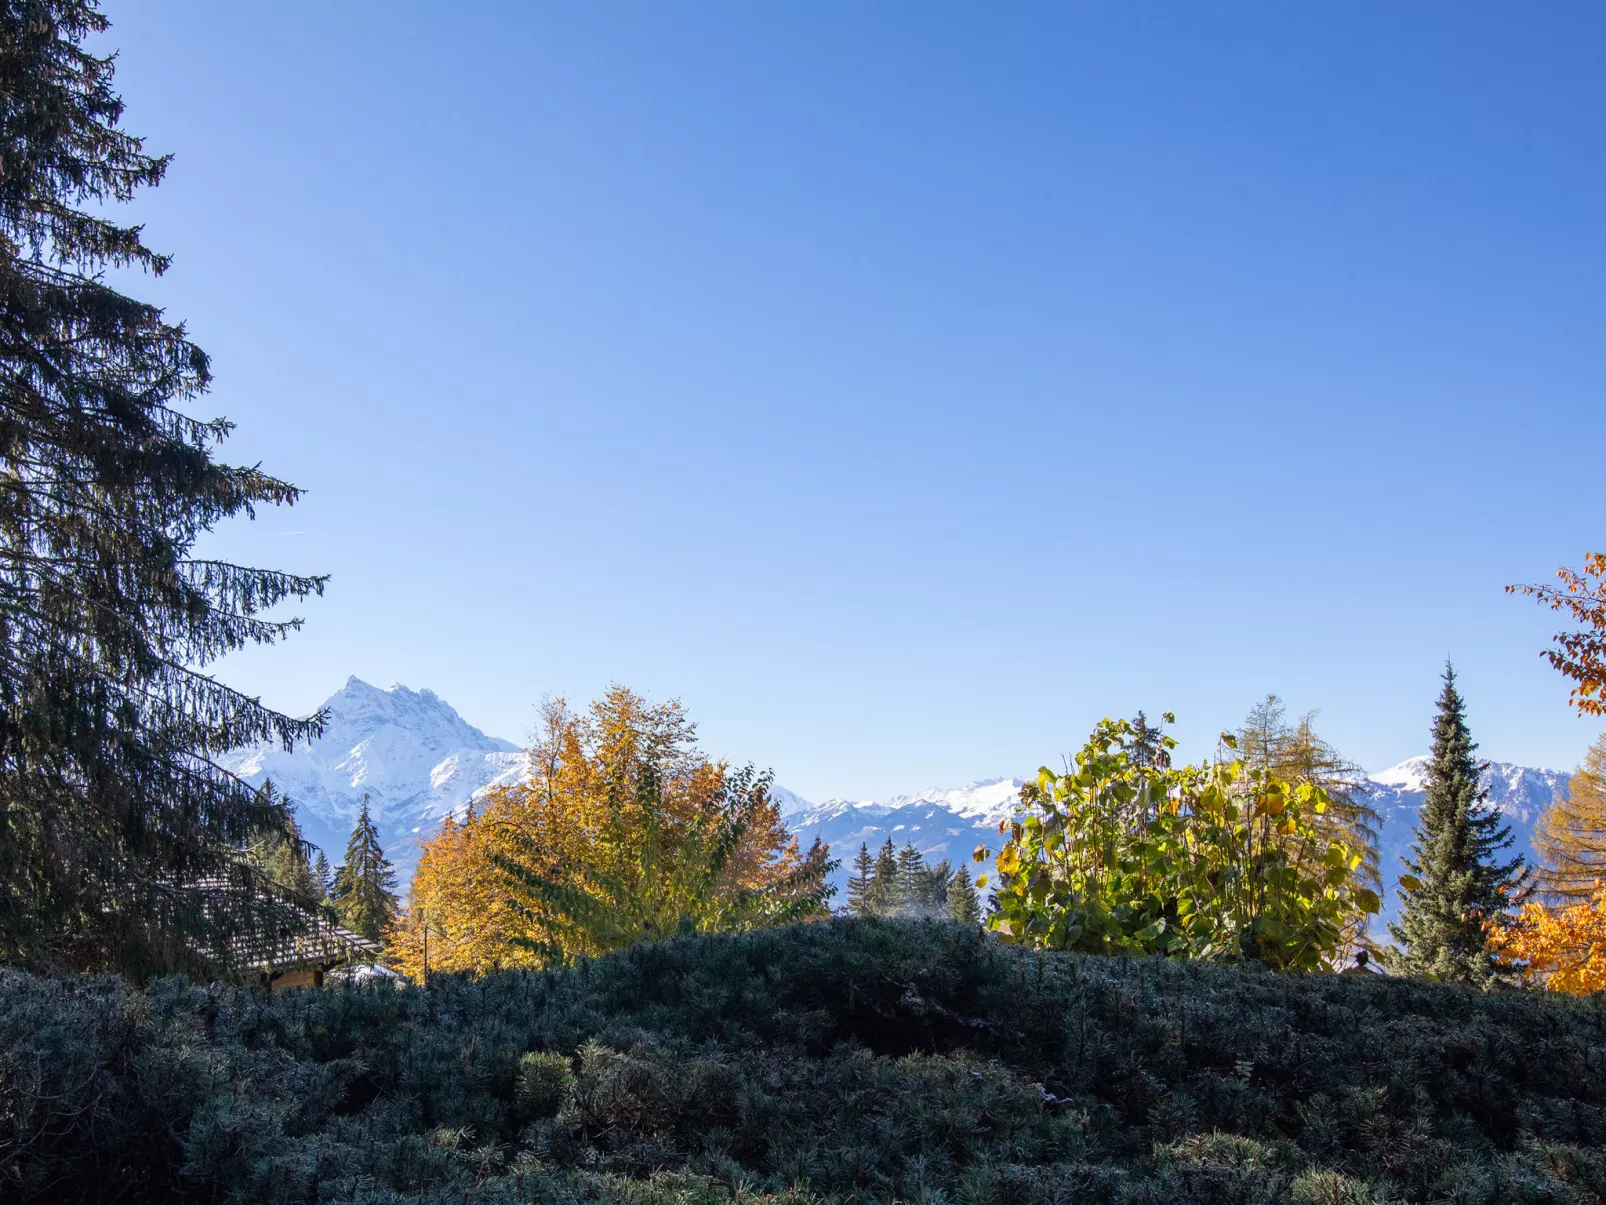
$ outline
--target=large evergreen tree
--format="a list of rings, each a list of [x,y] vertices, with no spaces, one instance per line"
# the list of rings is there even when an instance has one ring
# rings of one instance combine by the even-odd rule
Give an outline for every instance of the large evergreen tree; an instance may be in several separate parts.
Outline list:
[[[948,881],[946,891],[946,902],[949,918],[957,923],[965,925],[976,925],[980,923],[980,910],[968,867],[963,863]]]
[[[1513,843],[1510,829],[1486,803],[1487,792],[1480,781],[1487,764],[1477,760],[1466,722],[1464,702],[1456,689],[1454,669],[1447,664],[1434,727],[1424,799],[1407,868],[1411,874],[1401,877],[1402,917],[1390,930],[1401,950],[1399,970],[1440,980],[1487,986],[1501,971],[1487,947],[1485,924],[1503,919],[1526,891],[1528,875],[1521,855],[1504,862],[1497,856]]]
[[[928,874],[923,855],[910,842],[906,842],[904,849],[898,852],[897,861],[896,895],[893,910],[899,914],[908,915],[917,913],[928,892],[929,883]]]
[[[874,915],[888,915],[896,908],[899,896],[898,869],[897,854],[892,840],[889,836],[879,851],[875,861],[869,887],[865,894],[865,912]]]
[[[251,844],[247,851],[249,860],[277,887],[303,906],[312,906],[322,902],[325,892],[315,875],[312,859],[313,846],[305,840],[293,818],[287,818],[285,830],[269,832]],[[264,806],[280,807],[288,811],[288,805],[269,780],[260,790],[261,802]]]
[[[869,910],[869,893],[874,872],[875,862],[868,852],[867,844],[861,841],[861,848],[853,864],[853,873],[849,878],[847,885],[847,910],[853,915],[865,915]]]
[[[0,959],[42,965],[150,969],[213,961],[259,916],[246,844],[286,825],[283,806],[265,803],[211,760],[224,749],[264,738],[290,744],[317,731],[318,723],[281,716],[204,674],[203,667],[234,648],[275,641],[298,622],[263,618],[277,602],[320,592],[323,579],[241,567],[192,555],[197,538],[226,517],[296,500],[299,491],[253,467],[231,467],[212,458],[230,424],[191,416],[192,405],[212,382],[208,359],[160,309],[113,289],[107,271],[133,268],[159,275],[170,261],[142,244],[140,227],[113,222],[108,207],[161,180],[169,163],[119,126],[123,105],[112,86],[113,60],[90,53],[82,44],[108,27],[93,0],[11,0],[0,6],[0,673]]]
[[[360,815],[349,839],[344,861],[335,875],[332,897],[340,922],[346,929],[374,941],[380,940],[395,917],[397,901],[395,872],[380,846],[377,829],[370,816],[368,797],[365,793]]]

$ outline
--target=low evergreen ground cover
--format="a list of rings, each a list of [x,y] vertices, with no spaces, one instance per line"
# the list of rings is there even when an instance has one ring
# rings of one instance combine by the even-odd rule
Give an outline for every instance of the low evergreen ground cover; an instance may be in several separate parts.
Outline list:
[[[682,937],[556,972],[438,980],[429,991],[383,985],[264,994],[161,980],[142,993],[113,978],[52,979],[0,974],[0,1193],[13,1201],[562,1202],[889,1201],[1008,1205],[1037,1202],[1592,1202],[1606,1199],[1606,1001],[1535,993],[1492,994],[1362,976],[1290,975],[1164,960],[1030,954],[949,924],[854,919],[732,937]]]

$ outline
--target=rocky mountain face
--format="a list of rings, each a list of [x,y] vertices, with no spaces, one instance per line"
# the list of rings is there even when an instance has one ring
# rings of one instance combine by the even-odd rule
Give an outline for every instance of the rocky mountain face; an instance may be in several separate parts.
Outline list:
[[[395,685],[383,690],[353,677],[323,705],[329,721],[321,739],[288,752],[270,744],[239,749],[221,759],[225,767],[256,786],[269,779],[294,802],[305,834],[338,863],[365,794],[403,886],[416,863],[418,846],[448,813],[457,813],[492,786],[517,782],[525,772],[524,754],[512,742],[491,737],[466,722],[434,692]],[[818,834],[842,863],[833,877],[841,906],[852,861],[862,843],[874,852],[889,836],[899,848],[910,842],[930,861],[967,862],[977,844],[1000,849],[999,823],[1016,814],[1022,778],[996,778],[953,789],[931,789],[878,801],[834,799],[814,804],[779,786],[773,791],[789,825],[805,846]],[[1389,913],[1395,905],[1391,886],[1401,871],[1421,805],[1427,758],[1406,761],[1367,779],[1373,803],[1383,817],[1382,844]],[[1510,822],[1518,851],[1531,856],[1532,823],[1566,785],[1566,773],[1495,761],[1485,774],[1491,802]]]
[[[429,690],[415,691],[399,684],[381,690],[353,676],[321,706],[328,719],[322,738],[288,752],[271,743],[237,749],[219,760],[224,767],[255,786],[269,780],[295,803],[298,820],[307,838],[323,848],[332,863],[339,863],[365,795],[403,888],[416,862],[418,845],[448,813],[460,812],[470,799],[494,785],[517,781],[524,773],[525,758],[517,744],[488,735],[464,721],[452,707]]]

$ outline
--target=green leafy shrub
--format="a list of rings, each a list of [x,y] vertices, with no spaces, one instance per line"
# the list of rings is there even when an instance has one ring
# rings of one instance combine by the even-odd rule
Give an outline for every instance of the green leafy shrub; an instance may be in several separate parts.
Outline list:
[[[378,985],[263,994],[161,980],[142,993],[112,979],[46,979],[0,971],[0,1197],[8,1201],[451,1202],[948,1202],[952,1205],[1215,1203],[1601,1202],[1606,1192],[1606,1000],[1542,993],[1499,994],[1366,976],[1269,973],[1259,966],[1034,952],[952,924],[853,919],[738,935],[680,937],[549,972],[437,979],[431,989]]]
[[[1168,755],[1175,742],[1124,720],[1105,719],[1064,775],[1046,769],[1020,793],[1029,813],[1009,830],[1010,838],[997,858],[996,908],[987,925],[1007,941],[1055,950],[1259,961],[1277,969],[1317,970],[1330,964],[1349,941],[1359,918],[1378,911],[1381,900],[1358,880],[1364,854],[1322,830],[1316,819],[1329,807],[1326,793],[1314,783],[1289,784],[1240,760],[1174,768]]]

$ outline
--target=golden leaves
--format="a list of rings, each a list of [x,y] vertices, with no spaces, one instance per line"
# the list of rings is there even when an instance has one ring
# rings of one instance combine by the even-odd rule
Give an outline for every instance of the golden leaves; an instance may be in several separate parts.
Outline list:
[[[1492,925],[1489,932],[1490,946],[1503,961],[1521,968],[1524,974],[1540,981],[1548,990],[1577,994],[1606,990],[1606,887],[1598,884],[1593,896],[1584,902],[1554,907],[1539,903],[1526,904],[1510,926]]]

